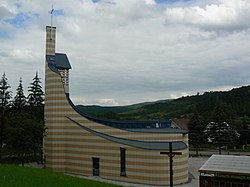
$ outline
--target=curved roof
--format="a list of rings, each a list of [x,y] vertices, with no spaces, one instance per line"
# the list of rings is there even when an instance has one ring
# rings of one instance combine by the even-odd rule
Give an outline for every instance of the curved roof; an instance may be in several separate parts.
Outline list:
[[[84,117],[92,121],[102,124],[106,125],[113,126],[116,124],[146,124],[167,123],[171,123],[171,121],[169,120],[150,120],[146,121],[128,120],[112,120],[95,117],[85,114],[78,109],[71,100],[68,94],[66,94],[69,104],[71,105],[74,110]],[[124,130],[134,132],[141,132],[156,133],[160,133],[179,134],[185,134],[189,132],[187,130],[177,129],[169,127],[165,127],[167,128],[121,128]]]
[[[129,131],[145,132],[149,132],[154,133],[152,132],[163,133],[180,133],[184,134],[189,132],[184,130],[178,129],[174,129],[170,127],[171,125],[171,120],[118,120],[113,120],[95,117],[84,113],[77,108],[71,100],[69,96],[69,94],[65,93],[68,101],[72,108],[78,113],[82,116],[88,119],[97,123],[114,127]],[[71,67],[66,54],[56,53],[54,54],[56,55],[46,55],[46,60],[48,64],[48,67],[54,72],[58,74],[59,74],[58,69],[71,69]],[[161,124],[161,128],[156,128],[157,124]],[[132,125],[136,125],[137,127],[132,129],[131,127]]]
[[[65,116],[68,119],[73,122],[80,127],[89,132],[103,138],[120,144],[127,145],[133,147],[149,150],[169,150],[169,142],[165,141],[164,142],[152,141],[145,141],[131,140],[123,138],[120,138],[109,135],[95,131],[82,125],[69,117]],[[173,150],[182,150],[187,148],[187,145],[182,141],[174,141],[176,142],[172,142]]]

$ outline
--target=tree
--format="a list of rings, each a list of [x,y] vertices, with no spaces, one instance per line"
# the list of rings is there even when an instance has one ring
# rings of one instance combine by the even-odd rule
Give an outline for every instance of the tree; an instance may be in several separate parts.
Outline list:
[[[23,166],[26,161],[30,161],[30,159],[35,159],[37,162],[42,161],[42,145],[43,139],[45,132],[45,127],[43,122],[39,122],[33,119],[28,117],[29,116],[26,112],[22,112],[17,115],[16,114],[11,116],[8,121],[8,124],[6,128],[6,133],[7,137],[6,142],[6,147],[9,152],[9,154],[15,157],[20,161]]]
[[[204,127],[203,122],[196,108],[195,109],[191,117],[188,125],[189,135],[189,142],[196,150],[196,156],[198,156],[198,150],[201,144],[205,143],[206,136],[205,135],[203,132],[204,131]]]
[[[243,119],[243,120],[240,121],[240,125],[237,127],[239,128],[238,133],[239,131],[240,136],[239,140],[240,146],[248,146],[246,145],[250,144],[250,135],[249,137],[250,131],[250,118],[245,116]]]
[[[20,112],[22,108],[23,109],[25,107],[27,102],[26,103],[26,98],[24,94],[22,82],[22,78],[20,78],[18,88],[17,86],[16,92],[16,96],[14,97],[13,106],[16,109]]]
[[[0,81],[0,105],[1,109],[7,109],[5,108],[9,107],[10,103],[9,102],[11,98],[11,91],[9,91],[10,87],[9,83],[8,85],[8,80],[6,75],[4,72]]]
[[[9,91],[10,87],[9,83],[8,85],[8,80],[5,73],[4,72],[0,81],[0,107],[1,111],[0,118],[1,116],[0,123],[0,160],[2,156],[2,149],[4,141],[4,130],[5,126],[4,124],[6,116],[5,112],[7,108],[8,108],[10,104],[9,100],[11,99],[11,91]]]
[[[40,78],[39,79],[38,74],[36,71],[36,74],[34,78],[33,77],[33,81],[30,86],[28,90],[29,91],[28,100],[28,106],[30,113],[32,115],[33,119],[34,117],[38,119],[38,121],[44,119],[44,99],[44,93],[42,90]]]
[[[44,97],[44,92],[42,90],[40,78],[38,76],[38,72],[36,72],[36,74],[34,78],[33,77],[33,82],[32,82],[30,87],[28,87],[29,89],[28,88],[29,93],[28,98],[28,104],[31,106],[42,106],[43,104],[44,99],[43,95]]]
[[[205,133],[207,134],[208,138],[208,142],[212,143],[218,146],[219,148],[219,154],[221,154],[221,149],[223,145],[231,145],[236,144],[237,141],[239,137],[239,135],[236,130],[232,129],[228,123],[228,122],[233,121],[232,114],[232,110],[223,103],[219,102],[217,102],[213,113],[213,117],[214,121],[209,123],[206,127]]]

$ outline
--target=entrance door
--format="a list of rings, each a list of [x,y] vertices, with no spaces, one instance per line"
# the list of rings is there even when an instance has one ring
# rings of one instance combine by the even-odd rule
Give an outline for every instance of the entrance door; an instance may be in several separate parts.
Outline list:
[[[95,157],[92,158],[93,162],[93,176],[99,176],[100,171],[99,170],[99,158],[93,158]]]

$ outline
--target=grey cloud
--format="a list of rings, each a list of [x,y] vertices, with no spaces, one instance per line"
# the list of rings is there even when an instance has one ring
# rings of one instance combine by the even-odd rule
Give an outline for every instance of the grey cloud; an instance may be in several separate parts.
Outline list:
[[[0,52],[0,56],[3,57],[9,57],[9,54],[7,52],[1,51]]]
[[[115,4],[101,3],[93,3],[89,1],[71,1],[61,0],[60,4],[54,5],[55,8],[64,10],[65,14],[63,19],[57,16],[54,17],[54,24],[57,28],[57,42],[56,51],[67,53],[73,69],[70,74],[70,95],[79,104],[126,104],[171,98],[199,92],[222,89],[249,84],[250,58],[249,50],[250,46],[250,31],[248,27],[248,22],[243,21],[250,19],[249,13],[236,0],[220,1],[221,3],[232,2],[226,6],[236,7],[237,16],[240,11],[241,15],[237,17],[238,23],[230,22],[232,32],[222,24],[216,25],[224,29],[213,28],[213,24],[209,25],[210,29],[201,22],[194,23],[191,16],[179,21],[166,16],[166,9],[173,8],[188,9],[194,5],[204,9],[211,4],[220,5],[219,1],[214,0],[207,3],[203,1],[195,1],[187,5],[183,4],[166,5],[146,4],[142,1],[129,0],[131,1],[117,0]],[[51,5],[49,1],[23,1],[20,10],[26,12],[31,9],[41,16],[31,20],[31,24],[24,28],[12,31],[12,37],[7,39],[0,39],[2,48],[0,54],[2,68],[6,73],[14,90],[21,75],[23,77],[26,88],[37,70],[42,78],[44,72],[45,24],[50,24],[50,17],[47,13]],[[15,49],[15,58],[11,52]],[[241,29],[234,29],[242,25]]]
[[[12,17],[14,14],[6,7],[2,5],[0,5],[0,20],[4,19],[5,18]]]

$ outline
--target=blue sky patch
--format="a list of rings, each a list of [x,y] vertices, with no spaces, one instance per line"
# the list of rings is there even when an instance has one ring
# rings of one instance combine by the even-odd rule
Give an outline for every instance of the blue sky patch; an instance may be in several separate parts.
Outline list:
[[[22,4],[20,3],[15,3],[15,5],[17,8],[21,8],[22,6]]]
[[[92,0],[93,3],[96,3],[100,1],[101,0]]]
[[[64,10],[62,9],[54,9],[53,11],[53,15],[56,16],[64,16],[65,14]],[[51,10],[47,13],[51,14]]]
[[[7,31],[1,30],[0,31],[0,38],[5,38],[9,36],[9,33]]]
[[[5,19],[4,21],[9,24],[13,25],[14,27],[19,28],[25,26],[28,20],[32,19],[31,18],[28,14],[23,13],[19,13],[12,19]]]

